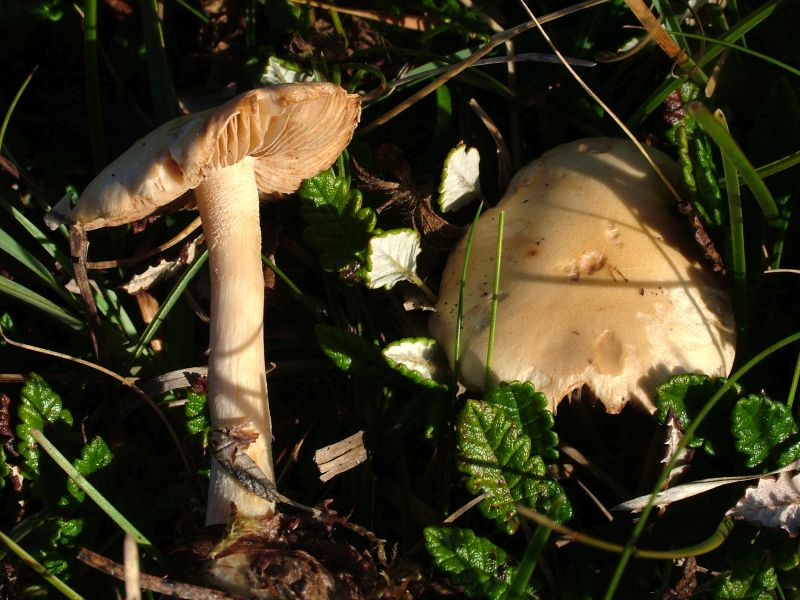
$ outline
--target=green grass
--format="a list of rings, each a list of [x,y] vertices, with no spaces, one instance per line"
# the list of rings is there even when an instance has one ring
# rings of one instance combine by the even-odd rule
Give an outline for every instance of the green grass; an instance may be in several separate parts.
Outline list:
[[[203,250],[187,265],[183,253],[200,231],[149,260],[125,262],[175,237],[193,217],[177,211],[139,225],[89,232],[89,260],[121,262],[88,274],[100,322],[96,357],[83,301],[76,287],[67,229],[48,230],[42,220],[47,208],[72,187],[80,192],[100,169],[144,134],[185,109],[198,111],[258,85],[270,56],[292,62],[305,72],[365,95],[360,130],[334,168],[337,194],[293,195],[263,204],[262,227],[266,290],[265,335],[278,491],[296,502],[313,507],[330,500],[332,532],[315,541],[347,565],[356,547],[363,595],[406,589],[416,597],[589,598],[660,598],[684,577],[695,578],[700,598],[800,598],[799,551],[786,532],[725,518],[744,490],[734,485],[656,512],[603,514],[629,497],[661,489],[675,462],[661,463],[663,427],[651,416],[628,411],[613,416],[576,400],[544,418],[546,400],[524,386],[481,391],[461,389],[463,338],[457,329],[453,370],[427,338],[429,313],[403,304],[427,304],[438,288],[448,250],[469,235],[456,320],[459,324],[477,215],[500,200],[498,134],[526,163],[557,144],[598,135],[622,137],[621,129],[559,62],[531,60],[551,51],[520,4],[390,0],[378,12],[365,2],[337,2],[337,11],[280,0],[217,3],[228,15],[197,1],[125,3],[34,0],[0,6],[3,86],[0,93],[0,422],[0,536],[9,551],[0,553],[0,586],[12,598],[112,598],[125,584],[75,560],[81,546],[121,563],[123,534],[133,533],[143,550],[143,572],[205,586],[190,550],[218,541],[204,526],[204,496],[210,459],[202,380],[185,373],[207,365],[208,265]],[[737,358],[730,380],[700,384],[680,400],[686,429],[678,447],[694,449],[687,480],[768,471],[800,457],[796,394],[800,373],[800,294],[797,200],[800,189],[800,56],[794,44],[800,8],[791,0],[729,0],[684,16],[684,4],[658,0],[653,10],[699,71],[680,74],[653,43],[617,62],[592,62],[643,34],[623,2],[530,3],[561,53],[582,62],[572,68],[634,134],[676,157],[692,190],[686,194],[727,271],[722,274],[738,318]],[[461,141],[480,150],[482,202],[442,216],[434,203],[444,158]],[[388,290],[366,286],[370,238],[410,227],[420,233],[422,248],[412,273]],[[313,452],[363,430],[369,460],[326,483],[319,481]],[[443,376],[433,382],[396,356],[390,364],[381,352],[402,339],[427,349],[422,365]],[[176,273],[135,297],[121,287],[161,259],[177,262]],[[504,320],[500,268],[487,286],[491,332]],[[744,427],[735,419],[755,393],[762,410]],[[469,105],[474,98],[499,130],[492,135]],[[426,29],[403,29],[395,17],[421,15]],[[671,559],[696,555],[698,570],[690,574]],[[152,399],[140,391],[154,381],[170,391]],[[311,536],[313,517],[297,516],[299,531]],[[491,334],[486,381],[500,341]],[[765,444],[758,453],[745,454],[742,439]],[[711,95],[690,79],[712,81]],[[496,264],[505,234],[500,220]],[[109,452],[93,456],[96,438]],[[505,59],[507,41],[520,60]],[[577,538],[570,544],[553,543],[564,534]],[[97,363],[108,378],[85,368]]]

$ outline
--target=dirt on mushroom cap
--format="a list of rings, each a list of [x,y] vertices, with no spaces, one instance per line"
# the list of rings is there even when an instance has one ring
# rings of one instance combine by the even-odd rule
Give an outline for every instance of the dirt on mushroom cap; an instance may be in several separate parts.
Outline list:
[[[729,300],[721,282],[702,265],[688,225],[670,208],[675,201],[636,147],[628,141],[600,138],[579,141],[556,147],[517,173],[500,204],[481,217],[475,235],[465,289],[460,377],[468,387],[483,387],[498,211],[506,210],[499,301],[492,366],[494,381],[528,380],[548,396],[552,409],[568,393],[587,385],[612,414],[620,411],[629,400],[651,412],[653,388],[672,373],[688,371],[727,376],[733,362],[735,331]],[[452,360],[458,286],[465,243],[464,239],[450,257],[443,279],[436,313],[429,326]],[[660,167],[679,186],[678,166],[664,154],[650,151]]]

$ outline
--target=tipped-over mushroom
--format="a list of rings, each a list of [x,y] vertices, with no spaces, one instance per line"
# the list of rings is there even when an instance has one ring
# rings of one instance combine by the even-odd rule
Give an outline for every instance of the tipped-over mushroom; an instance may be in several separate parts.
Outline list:
[[[548,397],[552,410],[563,397],[586,385],[611,413],[619,413],[628,401],[653,412],[653,387],[675,372],[701,372],[713,376],[727,375],[734,359],[735,331],[730,303],[719,279],[700,265],[699,252],[687,223],[670,208],[676,202],[641,153],[630,141],[602,138],[581,140],[554,148],[524,168],[514,178],[499,205],[480,217],[471,251],[465,287],[460,372],[464,384],[481,389],[484,378],[499,210],[505,211],[500,288],[491,376],[496,381],[527,380]],[[442,281],[436,314],[431,318],[430,329],[453,361],[458,291],[466,241],[466,236],[449,257]],[[678,187],[678,167],[669,157],[652,149],[649,154]]]
[[[271,426],[266,385],[263,334],[264,284],[261,263],[261,239],[259,221],[259,192],[278,194],[294,192],[303,180],[329,166],[349,142],[360,115],[359,98],[328,82],[276,86],[249,91],[214,109],[178,118],[165,124],[137,142],[96,177],[85,190],[72,210],[62,201],[53,212],[88,229],[124,224],[144,217],[193,189],[209,252],[211,284],[211,319],[208,394],[212,423],[215,428],[242,426],[256,439],[245,451],[273,482]],[[224,523],[234,505],[238,516],[258,518],[271,514],[274,504],[244,489],[213,461],[206,519],[207,524]]]

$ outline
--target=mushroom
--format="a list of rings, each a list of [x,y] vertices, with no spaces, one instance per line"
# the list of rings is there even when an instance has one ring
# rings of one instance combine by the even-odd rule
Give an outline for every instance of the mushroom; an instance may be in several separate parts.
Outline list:
[[[701,266],[698,249],[685,218],[677,217],[672,196],[636,146],[627,140],[592,138],[561,145],[545,153],[516,174],[498,205],[480,217],[474,236],[464,291],[460,369],[461,381],[470,388],[482,388],[485,370],[499,211],[506,211],[495,338],[490,377],[492,383],[516,380],[529,381],[548,397],[552,411],[563,397],[586,386],[611,414],[620,412],[627,402],[653,413],[654,387],[675,372],[696,372],[716,376],[728,375],[734,359],[735,330],[730,303],[720,279]],[[442,280],[437,308],[429,327],[453,363],[459,285],[466,244],[466,235],[449,257]],[[681,173],[675,161],[652,148],[648,153],[678,190]]]
[[[347,94],[342,88],[328,83],[306,83],[275,86],[251,90],[214,109],[180,117],[163,125],[135,143],[104,170],[87,187],[72,210],[66,198],[54,208],[50,223],[60,218],[79,223],[87,230],[128,223],[145,217],[193,190],[208,248],[211,283],[211,318],[208,395],[213,428],[236,428],[241,436],[254,440],[244,451],[274,483],[271,450],[271,427],[265,372],[263,329],[264,292],[259,217],[259,191],[269,194],[293,193],[305,179],[330,166],[350,140],[360,115],[359,97]],[[234,505],[237,517],[261,518],[272,514],[275,504],[243,488],[213,460],[206,518],[206,524],[225,523]]]

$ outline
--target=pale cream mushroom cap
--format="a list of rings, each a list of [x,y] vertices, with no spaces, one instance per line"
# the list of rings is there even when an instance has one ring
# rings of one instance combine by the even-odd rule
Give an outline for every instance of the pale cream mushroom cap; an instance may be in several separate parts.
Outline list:
[[[360,100],[334,84],[320,83],[288,84],[254,89],[236,97],[216,108],[180,117],[166,123],[138,141],[108,166],[87,186],[74,209],[70,210],[67,197],[52,210],[57,216],[67,220],[80,222],[86,230],[128,223],[142,218],[172,202],[220,169],[234,164],[248,156],[255,157],[255,180],[260,191],[272,194],[294,193],[304,179],[314,175],[331,164],[349,141],[360,116]]]
[[[460,378],[469,388],[483,388],[499,210],[506,210],[500,288],[491,377],[493,381],[529,381],[548,397],[551,408],[573,391],[587,386],[611,413],[619,413],[628,401],[652,412],[654,388],[672,373],[695,372],[719,377],[730,373],[735,352],[735,328],[729,301],[721,279],[700,263],[700,254],[686,220],[676,215],[674,198],[635,146],[627,140],[592,138],[561,145],[549,151],[517,173],[500,203],[481,217],[473,240],[464,298]],[[452,363],[458,293],[466,236],[450,255],[442,280],[437,310],[430,322],[431,333],[440,341]],[[667,156],[651,149],[649,154],[680,190],[678,165]]]

